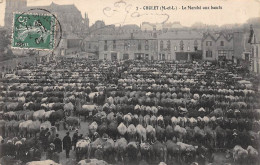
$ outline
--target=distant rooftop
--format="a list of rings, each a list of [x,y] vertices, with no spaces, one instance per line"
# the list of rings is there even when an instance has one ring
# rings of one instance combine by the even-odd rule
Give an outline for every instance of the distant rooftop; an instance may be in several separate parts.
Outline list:
[[[166,32],[159,35],[158,34],[158,39],[202,39],[203,35],[201,33],[194,31],[172,31],[170,32]]]

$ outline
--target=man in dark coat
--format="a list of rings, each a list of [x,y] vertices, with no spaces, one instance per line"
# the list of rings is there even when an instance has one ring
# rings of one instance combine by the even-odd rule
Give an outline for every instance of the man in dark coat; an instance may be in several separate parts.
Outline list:
[[[72,147],[72,144],[71,139],[69,135],[69,132],[65,133],[67,134],[63,139],[63,148],[66,152],[66,158],[69,158],[69,153]]]
[[[4,140],[2,140],[0,146],[0,157],[4,156],[3,155],[3,148]]]
[[[49,143],[48,139],[50,135],[50,132],[47,132],[44,136],[42,140],[43,147],[44,151],[46,151],[49,145]]]
[[[43,126],[40,131],[39,140],[42,142],[44,138],[46,131],[47,130],[44,130]]]
[[[46,159],[54,160],[53,159],[53,155],[55,151],[55,145],[52,143],[51,143],[48,148],[47,150]]]
[[[59,153],[62,152],[62,142],[60,138],[59,139],[59,134],[56,134],[56,138],[54,139],[55,151]]]
[[[72,141],[72,145],[74,146],[74,150],[76,150],[76,144],[78,140],[79,136],[78,135],[78,130],[75,130],[77,131],[73,134]]]

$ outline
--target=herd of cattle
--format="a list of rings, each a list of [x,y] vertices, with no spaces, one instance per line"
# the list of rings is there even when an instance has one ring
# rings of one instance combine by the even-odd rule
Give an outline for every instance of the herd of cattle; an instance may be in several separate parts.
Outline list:
[[[76,156],[78,161],[89,158],[97,158],[112,163],[121,161],[126,162],[134,162],[142,160],[148,163],[158,162],[188,164],[196,161],[202,164],[213,161],[213,152],[228,151],[235,162],[245,164],[255,164],[259,163],[260,137],[260,110],[258,86],[260,81],[252,75],[240,75],[234,65],[223,68],[205,62],[183,63],[150,62],[138,61],[110,62],[91,61],[67,58],[59,61],[35,65],[18,66],[14,73],[8,73],[1,79],[0,96],[1,107],[0,118],[0,132],[2,143],[13,144],[18,151],[21,145],[26,145],[28,151],[35,146],[40,130],[48,128],[51,132],[50,141],[54,139],[57,132],[64,129],[80,128],[80,123],[86,121],[90,124],[84,139],[78,141],[76,145]],[[33,160],[32,154],[27,160]]]

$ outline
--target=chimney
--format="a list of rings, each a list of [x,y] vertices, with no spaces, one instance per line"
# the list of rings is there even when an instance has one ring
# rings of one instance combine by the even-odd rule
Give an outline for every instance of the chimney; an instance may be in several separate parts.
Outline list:
[[[250,26],[250,33],[248,43],[250,43],[252,39],[254,31],[253,30],[252,23]]]

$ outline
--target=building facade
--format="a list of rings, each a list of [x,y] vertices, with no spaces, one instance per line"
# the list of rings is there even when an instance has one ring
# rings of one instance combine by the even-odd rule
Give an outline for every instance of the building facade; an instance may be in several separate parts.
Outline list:
[[[251,71],[257,74],[259,74],[260,72],[260,54],[259,50],[260,46],[260,29],[254,28],[256,29],[251,29],[250,38],[249,37],[249,42],[251,46]]]
[[[205,33],[203,38],[202,40],[203,58],[205,60],[211,61],[216,60],[221,60],[219,61],[226,60],[230,60],[234,59],[233,37],[233,34],[231,33],[225,33],[221,32],[219,33]]]
[[[203,35],[198,32],[194,31],[177,31],[173,32],[166,32],[159,35],[158,36],[157,45],[158,43],[158,49],[157,60],[164,60],[168,61],[177,60],[186,60],[201,59],[202,54],[201,53],[202,48],[201,45],[202,36]]]
[[[151,33],[125,33],[127,34],[113,35],[104,36],[100,39],[98,43],[99,47],[99,59],[115,61],[116,60],[120,60],[137,59],[142,60],[140,59],[154,60],[156,56],[157,52],[157,43],[156,36],[155,36]]]
[[[82,45],[82,39],[77,36],[74,34],[63,34],[63,38],[62,38],[58,48],[55,49],[55,54],[59,56],[63,56],[67,55],[76,54],[82,51],[81,49]]]

